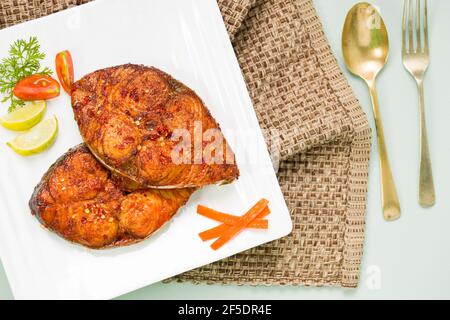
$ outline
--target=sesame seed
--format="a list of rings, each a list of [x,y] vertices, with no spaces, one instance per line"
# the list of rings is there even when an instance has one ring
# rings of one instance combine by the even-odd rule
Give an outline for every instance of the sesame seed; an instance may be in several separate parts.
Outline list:
[[[143,92],[148,93],[149,93],[149,89],[147,89]]]
[[[66,188],[67,187],[63,187],[60,189],[64,191]]]
[[[105,215],[101,215],[101,219],[105,219]]]
[[[74,214],[70,217],[73,219],[77,216]]]
[[[142,148],[143,147],[139,145],[137,148],[137,150],[141,150]]]
[[[85,210],[85,214],[86,212],[87,214],[91,212],[90,211],[87,207]]]
[[[112,218],[113,217],[109,218],[109,222],[113,222],[115,220]]]
[[[140,121],[138,120],[134,122],[136,123],[135,124],[138,126],[140,125]]]

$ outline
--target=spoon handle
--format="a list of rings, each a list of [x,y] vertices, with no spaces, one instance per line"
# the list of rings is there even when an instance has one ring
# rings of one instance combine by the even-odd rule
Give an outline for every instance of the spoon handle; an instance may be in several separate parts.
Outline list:
[[[390,166],[385,142],[383,129],[379,107],[378,98],[375,84],[375,80],[371,82],[368,82],[372,103],[377,135],[379,153],[380,171],[383,215],[385,220],[390,221],[397,220],[400,216],[400,205]]]

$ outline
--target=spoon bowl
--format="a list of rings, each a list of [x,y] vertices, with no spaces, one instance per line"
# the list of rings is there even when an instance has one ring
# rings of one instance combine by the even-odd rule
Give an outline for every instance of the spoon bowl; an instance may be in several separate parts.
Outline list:
[[[342,48],[345,62],[350,72],[362,78],[367,81],[374,80],[379,72],[383,69],[387,61],[389,53],[389,42],[387,30],[383,20],[377,10],[371,5],[367,3],[360,3],[352,7],[348,13],[344,24],[342,42]]]

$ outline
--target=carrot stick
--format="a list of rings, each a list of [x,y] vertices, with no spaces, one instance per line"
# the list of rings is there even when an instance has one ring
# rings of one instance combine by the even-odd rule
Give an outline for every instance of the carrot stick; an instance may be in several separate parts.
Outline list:
[[[202,232],[199,235],[202,240],[205,241],[220,237],[222,233],[229,229],[232,224],[226,225],[228,224],[224,223],[220,225]],[[268,229],[268,220],[262,219],[270,213],[270,209],[267,205],[263,210],[247,227],[250,228],[264,229]],[[232,219],[235,220],[233,224],[237,222],[242,217],[235,217],[238,219]],[[208,208],[216,213],[223,214],[216,211]],[[207,207],[202,207],[205,208]],[[232,215],[227,215],[230,216]]]
[[[201,205],[198,205],[197,209],[197,213],[206,217],[222,222],[227,224],[231,224],[235,222],[235,220],[239,218],[240,217],[220,212]]]
[[[200,238],[204,241],[206,241],[220,237],[229,227],[227,224],[223,223],[215,227],[199,233]]]
[[[261,199],[245,214],[234,224],[219,237],[211,246],[212,249],[217,250],[230,240],[243,229],[248,226],[250,222],[254,220],[264,209],[268,205],[268,200],[264,199]]]
[[[215,227],[199,233],[200,238],[204,241],[206,241],[220,237],[224,232],[228,230],[231,226],[227,224],[223,223]],[[268,229],[268,220],[266,219],[257,219],[247,226],[248,228],[263,229]]]
[[[238,220],[242,217],[233,215],[220,212],[201,205],[198,205],[197,209],[197,213],[204,216],[224,223],[228,225],[232,225],[238,221]],[[270,209],[266,206],[263,211],[256,219],[260,219],[266,216],[270,213]],[[255,220],[251,222],[248,226],[250,228],[260,228],[260,224],[255,218]]]

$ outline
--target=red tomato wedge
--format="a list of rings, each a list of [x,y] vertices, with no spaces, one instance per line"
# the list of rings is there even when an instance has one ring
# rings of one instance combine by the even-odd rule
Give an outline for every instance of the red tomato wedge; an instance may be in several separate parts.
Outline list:
[[[59,96],[60,92],[60,86],[58,81],[49,76],[40,74],[35,74],[22,79],[17,83],[13,90],[13,94],[18,98],[24,100],[47,100]]]
[[[55,59],[56,71],[60,82],[64,90],[70,95],[72,86],[74,80],[74,71],[72,58],[70,53],[67,49],[57,54]]]

